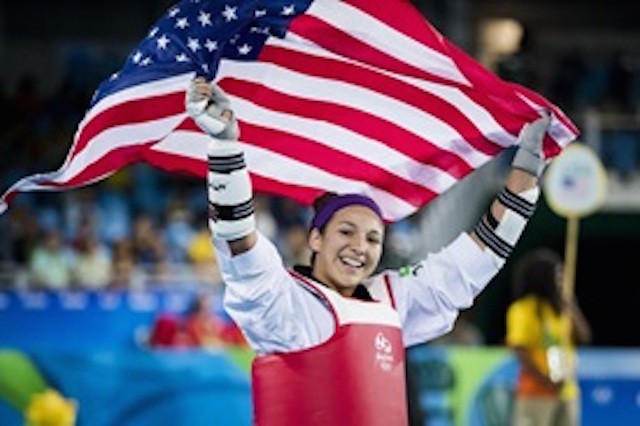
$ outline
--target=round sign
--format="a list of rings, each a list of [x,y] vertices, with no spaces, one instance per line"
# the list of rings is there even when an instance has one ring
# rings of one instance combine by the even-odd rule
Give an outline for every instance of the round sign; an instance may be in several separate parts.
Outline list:
[[[606,196],[606,173],[599,158],[592,149],[580,143],[573,143],[567,146],[561,154],[552,160],[544,176],[544,190],[547,202],[553,211],[562,216],[569,217],[580,217],[591,213],[601,206]]]

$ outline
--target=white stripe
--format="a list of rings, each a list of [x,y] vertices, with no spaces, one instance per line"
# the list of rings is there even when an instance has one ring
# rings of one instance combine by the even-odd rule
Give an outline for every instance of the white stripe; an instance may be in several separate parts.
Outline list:
[[[144,83],[127,88],[114,93],[103,98],[91,108],[80,123],[79,128],[85,127],[86,123],[102,112],[115,106],[127,102],[137,100],[147,100],[151,98],[178,92],[186,93],[189,84],[195,73],[187,73],[167,78],[153,81],[148,83]]]
[[[58,171],[50,173],[34,175],[24,179],[16,185],[20,184],[20,191],[29,191],[50,187],[38,181],[50,181],[58,183],[63,183],[72,179],[77,175],[90,168],[93,164],[98,162],[112,151],[120,148],[138,145],[158,140],[166,136],[168,130],[176,127],[187,117],[186,112],[182,114],[148,122],[125,125],[109,128],[91,139],[83,150],[72,157],[71,161],[62,166]]]
[[[431,114],[396,99],[360,86],[335,80],[311,76],[296,72],[274,64],[224,61],[219,69],[221,79],[230,77],[264,85],[277,91],[298,97],[332,103],[363,111],[397,125],[430,142],[442,150],[456,154],[474,168],[483,165],[490,157],[474,148],[448,123]],[[238,118],[254,121],[250,116],[243,117],[241,110],[238,114]],[[308,128],[306,132],[315,132],[314,128]],[[229,95],[233,95],[232,91],[227,90]]]
[[[245,152],[245,156],[248,167],[251,172],[276,181],[341,193],[348,192],[355,192],[367,195],[379,202],[385,219],[392,219],[403,218],[414,212],[417,208],[402,199],[386,191],[369,185],[365,182],[356,181],[338,176],[310,165],[271,151],[245,143],[241,143]],[[151,148],[164,153],[197,159],[206,159],[206,148],[209,137],[199,132],[179,130],[175,131]]]
[[[305,13],[316,17],[337,28],[377,50],[387,54],[402,62],[406,63],[420,69],[450,80],[470,86],[469,82],[461,72],[451,58],[405,35],[385,23],[346,3],[333,0],[315,0]]]
[[[311,139],[323,145],[348,154],[363,161],[376,166],[410,182],[415,183],[437,193],[442,193],[456,182],[455,178],[436,167],[422,164],[403,154],[379,142],[352,131],[321,120],[310,119],[266,109],[242,99],[231,96],[236,114],[243,121],[261,127],[271,128],[291,134]]]
[[[556,116],[555,111],[549,111],[554,113],[551,114],[551,121],[548,132],[549,136],[560,146],[563,147],[574,140],[577,136],[573,131],[560,120]],[[528,98],[525,94],[518,92],[518,95],[533,109],[537,111],[550,110],[550,108],[540,105]]]
[[[517,138],[506,131],[493,117],[491,113],[475,102],[458,88],[414,77],[403,75],[352,60],[348,58],[339,56],[304,38],[290,32],[284,39],[273,37],[269,38],[266,45],[282,48],[302,54],[340,62],[364,68],[384,75],[389,78],[399,80],[416,88],[439,98],[446,102],[456,109],[478,128],[481,133],[490,141],[502,147],[510,147],[516,142]]]

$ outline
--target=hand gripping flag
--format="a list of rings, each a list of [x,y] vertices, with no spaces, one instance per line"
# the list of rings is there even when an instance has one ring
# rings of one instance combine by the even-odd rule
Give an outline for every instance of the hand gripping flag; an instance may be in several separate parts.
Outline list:
[[[239,121],[242,142],[256,192],[287,196],[307,205],[323,191],[365,193],[381,204],[385,219],[395,222],[411,214],[506,148],[514,145],[523,126],[539,117],[542,110],[550,111],[554,119],[545,140],[545,155],[553,157],[578,136],[578,129],[554,104],[527,88],[500,79],[442,36],[407,0],[184,0],[167,11],[131,53],[122,68],[100,85],[74,137],[73,144],[63,165],[55,172],[25,177],[7,190],[0,201],[0,213],[20,191],[65,190],[98,182],[133,162],[144,161],[169,172],[205,177],[207,137],[185,113],[184,98],[189,81],[197,74],[213,79],[228,93]]]

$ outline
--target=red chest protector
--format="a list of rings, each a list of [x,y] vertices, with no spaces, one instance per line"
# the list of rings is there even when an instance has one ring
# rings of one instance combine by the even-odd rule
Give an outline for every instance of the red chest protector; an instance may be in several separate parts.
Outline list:
[[[295,352],[260,356],[255,359],[252,368],[252,381],[255,424],[261,426],[309,425],[346,426],[406,426],[408,422],[406,402],[404,350],[398,314],[391,306],[380,302],[363,301],[343,297],[334,291],[292,272],[297,282],[322,300],[334,316],[336,330],[329,340],[315,347]]]

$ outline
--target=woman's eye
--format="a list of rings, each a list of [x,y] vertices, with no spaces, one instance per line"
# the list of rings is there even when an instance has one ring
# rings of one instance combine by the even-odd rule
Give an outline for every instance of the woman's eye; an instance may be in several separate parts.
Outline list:
[[[376,245],[381,243],[380,239],[376,237],[371,237],[368,239],[369,243]]]
[[[342,229],[338,231],[345,236],[349,236],[353,234],[353,231],[352,231],[348,229]]]

